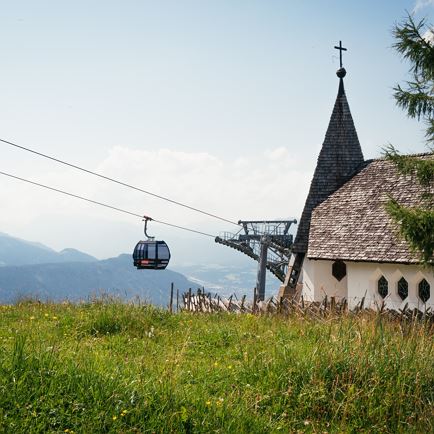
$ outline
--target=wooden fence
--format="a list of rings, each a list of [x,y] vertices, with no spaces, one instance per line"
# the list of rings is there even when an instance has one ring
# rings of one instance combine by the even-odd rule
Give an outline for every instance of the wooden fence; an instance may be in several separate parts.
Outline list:
[[[327,295],[322,302],[311,302],[305,301],[302,296],[299,300],[279,299],[272,297],[264,301],[257,302],[247,300],[245,295],[239,298],[234,294],[227,298],[217,294],[212,295],[199,288],[195,293],[191,289],[181,295],[181,300],[179,300],[179,294],[177,291],[176,302],[176,310],[198,313],[229,312],[240,314],[244,313],[259,314],[276,314],[289,315],[294,314],[306,317],[321,318],[325,318],[334,315],[348,314],[353,315],[363,312],[370,312],[388,317],[392,319],[409,320],[427,320],[434,323],[434,313],[429,307],[423,311],[415,308],[410,310],[407,304],[403,309],[394,310],[386,309],[384,303],[376,309],[371,309],[365,308],[365,300],[364,296],[353,310],[349,311],[347,300],[343,299],[338,301],[333,297],[328,298]],[[171,312],[173,311],[174,293],[172,286],[169,308]]]

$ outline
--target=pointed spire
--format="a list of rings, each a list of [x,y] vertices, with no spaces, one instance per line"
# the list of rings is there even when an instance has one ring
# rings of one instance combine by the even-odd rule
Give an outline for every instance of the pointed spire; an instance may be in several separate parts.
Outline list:
[[[337,73],[339,80],[338,93],[324,141],[318,159],[316,167],[299,225],[293,248],[293,253],[306,253],[308,248],[310,222],[313,209],[327,198],[353,176],[364,161],[364,159],[346,96],[343,81],[345,74],[345,68],[340,68]]]

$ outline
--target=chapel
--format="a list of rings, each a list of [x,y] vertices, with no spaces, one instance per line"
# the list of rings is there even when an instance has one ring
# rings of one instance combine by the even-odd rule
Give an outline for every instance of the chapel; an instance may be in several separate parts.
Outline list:
[[[392,161],[382,158],[365,161],[351,114],[344,87],[345,69],[341,67],[337,72],[339,80],[338,93],[299,224],[292,251],[288,274],[279,292],[280,296],[298,295],[302,294],[305,300],[321,301],[326,297],[334,297],[337,301],[345,298],[350,309],[356,307],[364,298],[364,306],[375,308],[384,304],[386,308],[399,309],[405,307],[423,310],[429,307],[434,308],[434,268],[421,267],[419,255],[412,251],[405,240],[400,236],[396,225],[386,212],[385,205],[390,196],[405,206],[420,206],[424,190],[413,176],[400,174]],[[434,159],[433,152],[413,156],[420,159]],[[434,193],[433,185],[430,193]]]

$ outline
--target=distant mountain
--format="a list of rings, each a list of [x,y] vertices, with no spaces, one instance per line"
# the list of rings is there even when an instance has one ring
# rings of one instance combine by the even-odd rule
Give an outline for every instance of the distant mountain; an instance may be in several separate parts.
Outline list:
[[[244,265],[220,265],[216,264],[198,265],[180,265],[175,268],[184,275],[191,281],[195,282],[197,287],[203,286],[207,292],[214,292],[226,296],[233,294],[239,297],[245,295],[249,298],[253,298],[253,289],[256,285],[257,271],[257,263],[249,259]],[[276,277],[267,271],[266,282],[266,296],[270,297],[276,294],[281,283]]]
[[[14,266],[35,264],[54,263],[79,262],[90,262],[97,261],[97,259],[87,254],[74,249],[66,249],[58,252],[42,244],[27,241],[16,238],[0,232],[0,266],[6,266],[10,265]]]
[[[204,286],[206,291],[227,295],[231,294],[252,296],[256,282],[257,264],[249,259],[244,263],[227,266],[212,264],[177,265],[176,269],[181,273],[168,270],[161,271],[145,270],[138,271],[133,267],[131,255],[125,255],[101,261],[85,253],[69,248],[58,252],[42,244],[23,240],[0,233],[0,303],[11,303],[23,298],[30,297],[42,300],[62,301],[67,299],[72,301],[83,300],[102,293],[114,295],[127,299],[137,297],[157,305],[167,305],[169,298],[170,283],[174,282],[176,287],[183,291],[189,288]],[[280,283],[271,273],[267,273],[266,296],[275,295]]]
[[[71,248],[66,248],[59,252],[59,262],[90,262],[97,261],[97,259],[96,258],[92,256],[75,249]]]
[[[146,270],[138,270],[133,267],[131,256],[125,254],[115,258],[99,261],[39,264],[16,266],[8,266],[0,267],[0,303],[13,303],[21,299],[30,298],[56,302],[67,300],[74,301],[85,300],[105,294],[130,300],[138,297],[142,300],[158,305],[168,305],[171,281],[182,292],[195,285],[181,274],[166,269],[162,271]],[[74,257],[76,251],[66,253]]]

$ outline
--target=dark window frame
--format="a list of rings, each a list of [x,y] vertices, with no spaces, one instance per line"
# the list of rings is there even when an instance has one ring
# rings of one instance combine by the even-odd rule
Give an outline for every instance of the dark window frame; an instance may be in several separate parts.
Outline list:
[[[418,296],[423,303],[425,303],[429,300],[431,296],[430,292],[431,286],[428,281],[424,278],[418,283]],[[426,294],[427,292],[427,296],[426,298]]]
[[[409,287],[408,282],[403,276],[398,280],[397,285],[397,293],[398,295],[403,301],[408,297],[409,293]],[[405,296],[403,296],[403,293],[405,293]]]
[[[387,279],[386,279],[384,275],[382,275],[377,281],[377,291],[380,296],[384,299],[389,295],[389,283]]]
[[[344,261],[341,260],[337,260],[333,262],[332,267],[332,274],[335,279],[339,281],[341,281],[347,274],[347,267]]]

